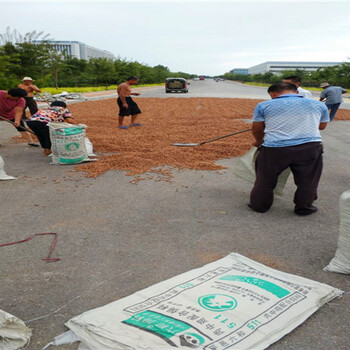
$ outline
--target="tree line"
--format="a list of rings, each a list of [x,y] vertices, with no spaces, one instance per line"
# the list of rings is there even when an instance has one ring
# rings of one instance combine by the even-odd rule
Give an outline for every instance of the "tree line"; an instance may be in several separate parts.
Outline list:
[[[196,76],[182,72],[171,72],[168,67],[162,65],[152,66],[138,62],[120,58],[113,60],[105,58],[90,58],[88,61],[70,56],[64,53],[60,53],[54,50],[51,45],[45,42],[39,44],[24,40],[16,43],[10,41],[2,42],[0,48],[0,89],[5,90],[18,85],[19,81],[25,76],[30,76],[35,79],[38,86],[45,87],[64,87],[107,86],[121,83],[128,77],[134,75],[139,76],[141,84],[163,83],[167,77],[182,77],[187,79]]]
[[[302,80],[302,85],[306,87],[319,87],[321,82],[328,82],[332,85],[338,85],[346,88],[350,88],[350,62],[345,62],[338,65],[321,68],[314,72],[311,72],[303,70],[284,71],[279,75],[269,72],[263,74],[245,75],[241,74],[225,73],[222,77],[226,79],[244,82],[255,82],[271,84],[276,82],[280,82],[284,77],[295,75],[299,76]]]

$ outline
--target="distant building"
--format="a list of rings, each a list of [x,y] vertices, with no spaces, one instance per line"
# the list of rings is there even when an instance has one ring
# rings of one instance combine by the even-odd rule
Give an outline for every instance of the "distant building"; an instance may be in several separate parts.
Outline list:
[[[115,56],[111,52],[104,50],[99,49],[78,41],[51,41],[47,42],[53,47],[53,49],[61,53],[66,52],[66,54],[72,57],[75,57],[79,59],[89,60],[91,58],[106,58],[114,60]],[[35,43],[42,43],[42,41],[35,41]]]
[[[249,69],[247,68],[235,68],[231,70],[230,73],[234,74],[238,74],[247,75],[249,74]]]
[[[279,74],[284,71],[289,70],[303,70],[312,72],[325,67],[333,66],[341,64],[341,62],[313,62],[281,61],[270,61],[248,68],[248,75],[257,74],[263,74],[269,72],[276,73],[274,74]]]

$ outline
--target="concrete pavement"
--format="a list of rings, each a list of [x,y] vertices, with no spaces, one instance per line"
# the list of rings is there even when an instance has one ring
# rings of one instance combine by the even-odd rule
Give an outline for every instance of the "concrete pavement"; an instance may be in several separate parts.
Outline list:
[[[265,99],[269,99],[270,97],[267,93],[267,88],[265,87],[253,86],[230,81],[222,81],[216,82],[212,79],[208,79],[204,81],[192,81],[189,87],[189,93],[185,94],[181,93],[176,93],[166,94],[163,87],[156,88],[148,91],[142,92],[141,97],[155,97],[162,98],[175,97],[179,98],[202,97],[231,98]],[[350,94],[344,94],[344,102],[341,106],[341,108],[350,109]],[[319,99],[319,92],[312,91],[313,99]]]
[[[198,171],[175,172],[174,183],[146,181],[133,185],[128,182],[132,179],[121,172],[111,171],[95,179],[89,179],[74,171],[74,167],[48,165],[48,158],[41,156],[41,150],[28,148],[25,144],[12,144],[5,141],[0,153],[5,160],[7,173],[18,177],[17,181],[0,182],[0,243],[18,240],[37,232],[57,232],[59,236],[55,255],[63,259],[57,263],[46,263],[40,259],[47,254],[52,238],[42,236],[24,244],[0,248],[0,307],[26,321],[34,333],[29,350],[38,350],[55,336],[65,331],[64,322],[80,313],[116,300],[155,283],[215,260],[231,252],[237,252],[278,269],[330,284],[347,292],[343,297],[328,304],[294,331],[270,348],[274,350],[349,350],[348,332],[350,317],[350,280],[348,276],[323,272],[323,268],[334,255],[338,236],[338,200],[341,193],[349,188],[350,163],[348,153],[349,146],[350,122],[335,121],[323,132],[325,148],[325,167],[317,203],[320,212],[310,217],[296,217],[292,211],[293,182],[289,182],[283,197],[277,197],[272,210],[264,215],[251,212],[246,205],[252,185],[232,175],[237,158],[220,161],[229,168],[221,172]],[[219,92],[230,95],[229,83],[206,83],[215,98]],[[11,127],[1,122],[0,137],[14,132]],[[77,349],[76,344],[58,349]],[[143,97],[157,92],[143,92]],[[177,96],[190,98],[190,93]],[[211,94],[203,89],[200,94]],[[246,90],[242,89],[241,96],[246,95]]]

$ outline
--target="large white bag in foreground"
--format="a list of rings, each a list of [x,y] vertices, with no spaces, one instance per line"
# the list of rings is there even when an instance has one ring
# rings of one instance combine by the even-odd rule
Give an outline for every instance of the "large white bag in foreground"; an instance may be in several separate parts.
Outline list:
[[[338,247],[334,257],[329,264],[325,269],[327,271],[335,272],[339,273],[350,274],[350,189],[341,195],[339,203],[340,209],[340,233],[338,241]]]
[[[231,254],[222,259],[152,286],[123,299],[85,313],[72,319],[66,324],[82,343],[79,349],[100,350],[166,350],[175,348],[216,350],[233,349],[264,349],[291,331],[303,322],[321,306],[336,297],[341,295],[341,291],[330,286],[307,279],[275,270],[237,254]],[[66,340],[73,339],[68,331]]]
[[[234,168],[234,174],[239,177],[244,179],[254,184],[256,179],[255,162],[259,151],[257,147],[253,147],[244,155],[238,159],[237,163]],[[280,174],[274,193],[277,195],[282,196],[285,185],[291,172],[289,168]]]
[[[16,350],[22,348],[28,344],[30,340],[32,332],[29,328],[25,326],[24,322],[12,315],[0,309],[0,350]]]

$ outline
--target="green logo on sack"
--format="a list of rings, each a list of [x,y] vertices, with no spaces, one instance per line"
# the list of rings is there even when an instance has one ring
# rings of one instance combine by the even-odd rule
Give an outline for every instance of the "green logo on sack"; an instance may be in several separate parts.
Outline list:
[[[228,295],[220,294],[209,294],[211,295],[206,295],[199,298],[198,301],[199,305],[204,308],[210,311],[219,312],[221,312],[235,309],[237,305],[237,303],[236,299]]]
[[[69,143],[65,145],[65,148],[70,151],[74,151],[78,149],[79,149],[80,145],[78,143],[74,142],[73,143]]]

